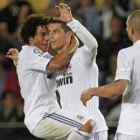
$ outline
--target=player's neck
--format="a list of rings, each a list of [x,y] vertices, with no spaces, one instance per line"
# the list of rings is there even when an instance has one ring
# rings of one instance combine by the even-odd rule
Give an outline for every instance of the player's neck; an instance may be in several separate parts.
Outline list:
[[[58,50],[58,53],[60,53],[67,49],[68,45],[67,44],[64,46],[60,48],[62,49]]]
[[[133,37],[133,44],[135,44],[139,39],[140,41],[140,35],[136,35],[138,36]]]

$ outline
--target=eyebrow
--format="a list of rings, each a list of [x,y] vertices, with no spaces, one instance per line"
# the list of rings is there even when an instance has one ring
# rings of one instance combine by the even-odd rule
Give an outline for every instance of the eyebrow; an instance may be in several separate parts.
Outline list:
[[[54,29],[51,31],[60,31],[60,29]],[[50,31],[50,30],[49,29],[49,31]]]
[[[48,31],[41,31],[41,33],[46,33]]]

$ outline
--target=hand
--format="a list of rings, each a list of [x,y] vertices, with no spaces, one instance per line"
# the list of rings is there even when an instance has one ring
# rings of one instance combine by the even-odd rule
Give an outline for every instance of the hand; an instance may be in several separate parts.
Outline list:
[[[52,18],[55,20],[59,20],[63,21],[67,23],[72,21],[73,18],[72,15],[70,7],[67,6],[69,5],[62,3],[60,3],[59,6],[54,7],[59,10],[60,14],[60,15],[61,16]]]
[[[81,100],[84,106],[85,105],[86,107],[86,102],[90,99],[92,98],[91,91],[90,89],[92,88],[89,89],[84,91],[81,96]]]
[[[13,48],[12,48],[8,50],[6,57],[12,59],[15,66],[17,66],[17,62],[19,53],[17,49]]]

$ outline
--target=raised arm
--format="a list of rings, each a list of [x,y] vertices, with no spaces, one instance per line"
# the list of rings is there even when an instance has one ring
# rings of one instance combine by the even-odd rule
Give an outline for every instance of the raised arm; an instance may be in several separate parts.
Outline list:
[[[67,24],[79,38],[87,48],[89,51],[93,51],[96,47],[97,48],[98,45],[96,40],[88,30],[78,21],[73,18],[72,15],[70,7],[67,7],[69,6],[63,3],[60,3],[58,7],[57,5],[56,7],[59,11],[60,12],[60,16],[59,17],[55,17],[54,19],[61,20],[67,23]]]

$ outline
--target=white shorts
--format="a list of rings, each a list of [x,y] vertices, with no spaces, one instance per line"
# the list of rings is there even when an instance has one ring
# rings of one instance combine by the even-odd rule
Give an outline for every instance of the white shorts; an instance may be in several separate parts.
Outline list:
[[[140,140],[140,137],[136,136],[129,135],[120,133],[116,133],[115,138],[114,140]]]
[[[47,140],[50,139],[66,139],[71,132],[79,130],[89,119],[90,118],[78,117],[76,116],[80,115],[76,112],[61,109],[57,111],[51,114],[50,114],[47,112],[45,112],[42,119],[39,123],[35,128],[33,131],[33,135],[40,138],[47,139]]]
[[[91,140],[108,140],[108,131],[103,131],[95,133],[88,139]]]

